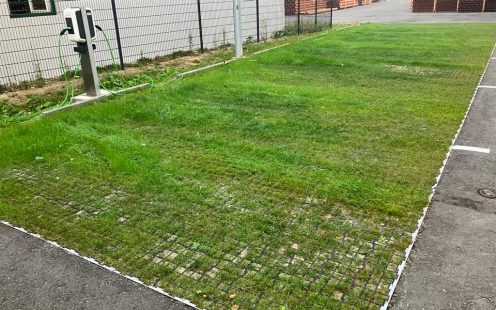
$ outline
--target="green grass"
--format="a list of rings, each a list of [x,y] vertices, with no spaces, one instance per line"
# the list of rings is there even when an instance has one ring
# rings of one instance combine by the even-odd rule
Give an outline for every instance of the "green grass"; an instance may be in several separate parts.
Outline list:
[[[494,42],[496,25],[366,25],[328,34],[151,89],[92,106],[0,130],[0,218],[33,231],[144,280],[206,308],[225,309],[238,306],[242,309],[374,309],[384,302],[406,248],[453,137],[461,121]]]
[[[131,68],[131,72],[121,72],[117,64],[98,68],[102,88],[107,90],[114,91],[147,83],[165,83],[171,80],[176,74],[234,58],[234,49],[232,45],[227,44],[207,51],[203,55],[198,51],[180,51],[164,56],[158,56],[154,59],[146,58],[139,59],[135,64],[127,64],[126,68]],[[12,126],[14,124],[24,122],[39,116],[45,111],[60,107],[66,95],[65,86],[58,89],[45,89],[44,93],[30,94],[23,100],[9,98],[11,102],[5,98],[0,98],[0,128]],[[257,43],[251,39],[244,43],[244,55],[251,55],[258,51],[298,40],[301,37],[291,36],[297,34],[290,31],[283,31],[271,39]],[[18,85],[0,85],[0,95],[4,92],[22,92],[31,88],[42,88],[57,81],[65,81],[64,75],[57,79],[47,80],[40,79],[22,82]],[[185,56],[198,56],[197,62],[181,63]],[[74,94],[80,94],[84,92],[83,86],[76,83]],[[70,71],[67,75],[71,84],[73,80],[74,72]],[[336,25],[336,29],[347,25]],[[79,82],[83,83],[80,76]]]

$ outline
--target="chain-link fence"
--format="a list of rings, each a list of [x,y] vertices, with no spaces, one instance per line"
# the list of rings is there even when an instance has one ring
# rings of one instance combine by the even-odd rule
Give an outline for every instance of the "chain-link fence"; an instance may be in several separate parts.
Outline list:
[[[93,9],[95,21],[105,32],[108,37],[108,43],[103,34],[98,34],[95,42],[97,46],[96,54],[97,66],[102,67],[112,65],[114,61],[121,66],[138,62],[142,59],[151,59],[181,51],[202,51],[233,43],[233,0],[153,0],[136,1],[126,0],[0,0],[0,85],[11,85],[35,80],[57,78],[62,75],[57,54],[59,34],[64,27],[63,11],[67,8],[85,6]],[[284,0],[241,0],[243,36],[245,40],[264,40],[285,27]],[[70,68],[77,65],[77,56],[73,49],[74,45],[63,37],[61,48],[64,64]]]

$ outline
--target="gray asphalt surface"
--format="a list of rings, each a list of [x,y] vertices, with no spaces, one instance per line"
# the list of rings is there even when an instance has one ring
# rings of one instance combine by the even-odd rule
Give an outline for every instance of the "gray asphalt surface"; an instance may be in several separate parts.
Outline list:
[[[0,223],[0,310],[66,310],[73,309],[82,310],[86,309],[97,310],[117,309],[122,310],[135,309],[187,310],[192,308],[167,297],[96,265],[90,263],[76,256],[72,255],[41,240],[20,232]]]
[[[410,0],[385,0],[370,5],[334,11],[333,19],[335,23],[356,22],[364,22],[387,23],[395,22],[416,23],[447,23],[470,22],[496,22],[496,12],[476,13],[458,13],[454,12],[432,13],[412,13],[410,9]],[[325,22],[330,20],[329,13],[323,13],[318,16],[320,21]],[[315,19],[313,15],[302,15],[302,19],[311,22]],[[287,20],[294,23],[297,17],[291,16]]]
[[[456,144],[491,149],[491,153],[487,154],[458,150],[454,150],[448,162],[422,230],[392,301],[392,309],[402,310],[413,309],[496,309],[496,199],[484,198],[477,193],[479,189],[496,189],[496,89],[479,88],[469,115]],[[490,61],[488,70],[481,84],[496,86],[496,59]]]

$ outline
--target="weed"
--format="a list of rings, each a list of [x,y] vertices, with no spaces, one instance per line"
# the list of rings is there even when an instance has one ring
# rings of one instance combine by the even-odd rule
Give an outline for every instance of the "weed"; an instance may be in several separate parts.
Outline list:
[[[46,82],[43,76],[42,69],[41,71],[41,66],[39,62],[36,62],[35,66],[36,68],[36,73],[35,78],[33,82],[33,85],[38,88],[40,88],[46,85]]]
[[[193,36],[190,32],[188,36],[189,51],[193,51],[193,45],[194,47],[193,40]]]
[[[263,19],[261,23],[261,40],[265,42],[266,41],[267,41],[269,37],[268,32],[267,19]]]
[[[9,86],[4,84],[0,84],[0,94],[2,94],[7,92],[11,89],[10,88]]]

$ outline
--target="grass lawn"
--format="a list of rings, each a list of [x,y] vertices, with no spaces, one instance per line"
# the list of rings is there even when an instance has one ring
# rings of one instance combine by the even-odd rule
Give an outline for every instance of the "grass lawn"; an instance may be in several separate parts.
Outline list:
[[[452,139],[460,123],[494,43],[496,25],[377,25],[367,24],[304,41],[135,94],[117,97],[96,105],[0,130],[0,218],[38,233],[179,296],[208,309],[377,309],[385,300],[400,263]]]

